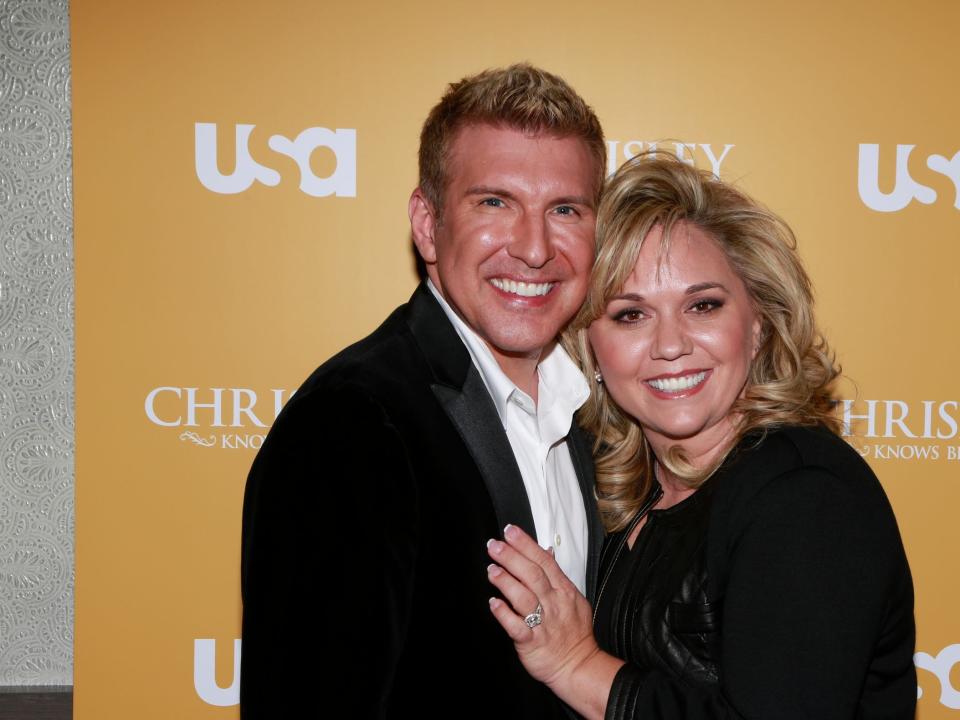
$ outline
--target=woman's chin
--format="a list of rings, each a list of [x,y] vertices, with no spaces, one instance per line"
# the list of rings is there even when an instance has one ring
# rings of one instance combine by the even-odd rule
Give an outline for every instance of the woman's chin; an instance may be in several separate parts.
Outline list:
[[[709,419],[699,418],[672,418],[671,422],[654,425],[641,425],[644,434],[648,441],[656,446],[665,444],[697,447],[699,451],[703,451],[702,445],[721,444],[729,440],[730,434],[733,427],[733,423],[729,416],[711,423]]]

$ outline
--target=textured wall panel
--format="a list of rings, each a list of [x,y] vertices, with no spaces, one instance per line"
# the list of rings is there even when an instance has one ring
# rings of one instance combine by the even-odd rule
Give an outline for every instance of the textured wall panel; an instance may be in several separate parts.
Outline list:
[[[72,683],[73,591],[73,399],[74,395],[72,203],[70,113],[70,59],[68,3],[49,0],[0,0],[0,685]]]

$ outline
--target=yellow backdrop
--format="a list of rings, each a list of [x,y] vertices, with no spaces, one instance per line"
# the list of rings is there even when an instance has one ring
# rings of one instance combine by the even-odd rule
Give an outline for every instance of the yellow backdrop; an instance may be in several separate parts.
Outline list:
[[[246,471],[276,411],[309,371],[337,350],[364,335],[411,292],[416,281],[406,219],[420,123],[447,83],[484,68],[527,59],[564,76],[595,106],[605,127],[615,165],[656,139],[679,138],[687,156],[760,197],[792,223],[818,290],[820,316],[849,377],[847,413],[896,510],[915,577],[921,719],[951,718],[960,707],[960,579],[956,570],[960,394],[952,374],[960,352],[954,308],[960,287],[960,100],[956,94],[958,3],[814,2],[780,6],[765,0],[577,3],[564,0],[471,3],[425,0],[420,3],[173,0],[148,4],[104,0],[72,0],[77,274],[77,552],[75,718],[86,720],[237,718],[234,640],[239,637],[239,547],[241,502]]]

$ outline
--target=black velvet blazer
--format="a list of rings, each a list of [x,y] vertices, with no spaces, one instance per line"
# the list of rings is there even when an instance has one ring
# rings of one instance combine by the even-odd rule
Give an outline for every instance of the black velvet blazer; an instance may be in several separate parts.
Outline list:
[[[522,669],[511,642],[489,612],[486,542],[510,522],[533,534],[533,520],[520,473],[493,403],[460,338],[427,288],[423,286],[376,331],[323,364],[290,399],[265,440],[248,477],[243,511],[241,716],[246,720],[292,718],[565,718],[564,706]],[[603,532],[596,511],[592,459],[584,439],[574,426],[568,441],[585,503],[590,537],[587,584],[593,590]]]
[[[724,718],[911,720],[916,702],[912,581],[894,516],[882,488],[867,464],[842,440],[823,428],[787,428],[746,439],[698,491],[671,508],[651,511],[632,548],[622,542],[629,530],[610,536],[603,556],[596,622],[598,640],[604,649],[628,661],[613,683],[606,717],[651,720],[702,720]]]

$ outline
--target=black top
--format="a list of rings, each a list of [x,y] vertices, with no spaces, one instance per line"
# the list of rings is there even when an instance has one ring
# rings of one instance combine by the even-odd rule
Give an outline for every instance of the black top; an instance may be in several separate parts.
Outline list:
[[[624,543],[634,525],[608,538],[601,563],[601,578],[595,620],[598,641],[603,649],[628,661],[614,681],[608,703],[607,718],[716,718],[913,719],[916,696],[912,581],[893,513],[876,477],[855,451],[829,431],[819,428],[788,428],[744,440],[715,474],[696,493],[669,509],[651,511],[632,548]]]

